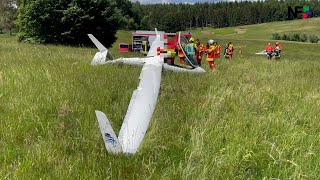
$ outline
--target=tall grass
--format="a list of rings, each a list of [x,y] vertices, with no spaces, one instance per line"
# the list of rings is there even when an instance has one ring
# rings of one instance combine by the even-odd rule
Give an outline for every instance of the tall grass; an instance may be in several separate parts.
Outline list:
[[[12,36],[0,35],[0,176],[4,179],[160,179],[255,179],[272,178],[317,179],[320,175],[319,158],[320,136],[319,116],[320,102],[320,67],[319,54],[312,50],[319,49],[318,45],[290,43],[283,44],[283,55],[280,62],[266,60],[266,57],[251,55],[264,47],[266,41],[233,39],[235,46],[243,46],[241,55],[236,48],[235,59],[230,61],[223,59],[217,60],[217,71],[212,74],[204,61],[204,67],[208,72],[202,75],[165,72],[162,77],[161,90],[156,109],[145,138],[137,153],[133,156],[113,155],[106,152],[94,113],[95,108],[105,112],[109,117],[116,132],[119,132],[132,92],[137,86],[141,67],[121,65],[91,66],[90,62],[96,50],[89,48],[80,48],[18,44]],[[220,38],[221,45],[231,38]],[[114,47],[110,50],[115,56],[119,56]],[[125,56],[134,56],[138,55],[129,53]]]

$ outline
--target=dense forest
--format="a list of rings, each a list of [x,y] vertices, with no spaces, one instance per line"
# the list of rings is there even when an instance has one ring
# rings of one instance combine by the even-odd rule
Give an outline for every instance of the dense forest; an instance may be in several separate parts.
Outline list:
[[[288,7],[290,6],[294,10],[294,6],[301,6],[308,5],[310,8],[311,16],[320,16],[320,3],[318,0],[304,1],[299,1],[267,0],[265,1],[259,1],[251,2],[253,1],[230,2],[206,3],[186,4],[162,4],[142,5],[138,3],[134,3],[133,6],[134,11],[139,15],[138,23],[141,29],[152,29],[157,26],[160,29],[170,31],[175,31],[188,28],[201,27],[223,27],[252,24],[268,22],[289,20],[288,13]],[[290,18],[293,19],[292,14]]]
[[[85,35],[88,33],[98,34],[102,38],[108,40],[108,47],[116,40],[115,34],[118,29],[133,30],[139,29],[144,30],[152,30],[156,27],[160,30],[168,32],[175,32],[189,28],[204,27],[212,27],[216,28],[260,23],[293,19],[292,14],[288,16],[288,7],[291,7],[294,12],[296,5],[301,7],[306,5],[310,7],[309,17],[315,17],[320,15],[320,2],[317,0],[304,1],[298,0],[277,0],[255,1],[226,2],[208,3],[182,4],[141,4],[138,2],[133,3],[128,0],[63,0],[1,0],[0,6],[1,22],[0,27],[11,30],[16,24],[19,40],[29,42],[58,44],[79,45],[92,44]]]

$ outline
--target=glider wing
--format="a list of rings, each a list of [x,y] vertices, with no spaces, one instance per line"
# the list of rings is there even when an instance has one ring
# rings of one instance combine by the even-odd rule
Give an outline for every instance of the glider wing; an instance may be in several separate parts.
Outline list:
[[[133,93],[127,112],[118,137],[122,147],[124,153],[133,154],[136,152],[143,139],[148,127],[151,118],[155,108],[159,92],[161,79],[161,75],[163,62],[163,57],[156,56],[154,57],[147,58],[140,75],[140,80],[139,85]]]

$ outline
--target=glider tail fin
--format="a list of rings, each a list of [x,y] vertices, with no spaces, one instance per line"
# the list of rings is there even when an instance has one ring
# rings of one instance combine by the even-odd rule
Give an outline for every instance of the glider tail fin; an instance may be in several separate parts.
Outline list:
[[[91,40],[99,50],[101,52],[103,52],[107,50],[108,49],[104,47],[92,34],[88,34],[88,35]]]
[[[163,34],[160,34],[155,27],[156,37],[156,39],[155,39],[150,47],[149,51],[147,55],[149,57],[157,56],[158,52],[157,54],[157,48],[160,47],[162,49],[164,49]]]
[[[108,49],[101,44],[92,34],[88,34],[88,35],[91,40],[99,50],[100,51],[96,53],[93,59],[91,64],[94,65],[99,64],[103,64],[107,61],[109,60],[113,60],[114,59],[112,55],[108,52]]]
[[[107,151],[116,154],[118,154],[122,152],[122,147],[107,117],[103,112],[95,110],[96,114],[96,115],[103,138]]]

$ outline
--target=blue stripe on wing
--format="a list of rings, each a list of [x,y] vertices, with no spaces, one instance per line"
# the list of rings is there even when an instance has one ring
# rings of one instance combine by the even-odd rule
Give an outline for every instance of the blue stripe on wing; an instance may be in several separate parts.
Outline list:
[[[109,143],[113,145],[113,147],[116,147],[117,142],[109,133],[105,133],[105,138],[107,143]]]

